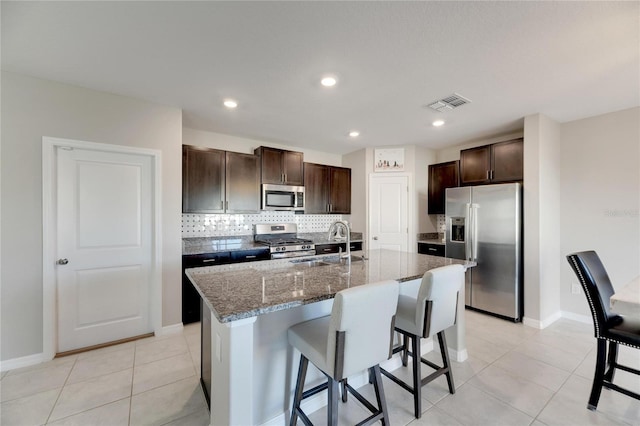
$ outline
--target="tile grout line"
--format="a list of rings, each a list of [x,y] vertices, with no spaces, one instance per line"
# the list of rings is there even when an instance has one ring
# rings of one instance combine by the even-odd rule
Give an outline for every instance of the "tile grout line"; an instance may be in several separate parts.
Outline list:
[[[78,359],[77,355],[73,362],[73,364],[66,378],[60,390],[45,422],[46,425],[49,421],[59,401],[61,395],[64,390],[65,387],[78,360]]]

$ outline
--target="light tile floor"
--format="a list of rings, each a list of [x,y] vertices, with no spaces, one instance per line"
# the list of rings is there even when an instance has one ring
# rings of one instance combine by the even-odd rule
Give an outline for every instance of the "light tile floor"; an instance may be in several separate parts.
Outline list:
[[[615,392],[604,390],[596,413],[586,409],[595,361],[595,343],[592,326],[562,319],[544,330],[539,330],[466,310],[468,361],[453,364],[456,393],[450,396],[444,376],[423,387],[423,416],[414,420],[411,396],[392,382],[384,378],[391,425],[397,425],[639,425],[640,421],[640,402]],[[0,377],[0,424],[4,426],[23,425],[208,425],[208,412],[198,381],[200,365],[199,324],[189,324],[181,334],[150,338],[58,359],[34,366],[2,373]],[[355,424],[368,415],[365,409],[352,397],[347,404],[339,404],[340,424]],[[621,347],[619,359],[631,366],[640,369],[640,351]],[[616,381],[640,393],[640,379],[624,372],[617,372]],[[325,423],[326,410],[322,409],[309,415],[316,425]],[[368,385],[359,390],[367,397],[373,397],[372,387]],[[426,357],[440,363],[439,355],[431,351]],[[408,368],[396,372],[409,379]],[[423,366],[423,375],[430,371]]]

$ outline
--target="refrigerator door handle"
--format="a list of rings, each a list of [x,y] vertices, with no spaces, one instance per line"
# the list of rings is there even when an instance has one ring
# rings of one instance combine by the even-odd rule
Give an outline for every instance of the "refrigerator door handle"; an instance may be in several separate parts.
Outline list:
[[[472,225],[472,260],[477,262],[478,242],[478,224],[477,226],[478,221],[477,216],[478,218],[478,204],[472,204],[471,207],[473,224]]]
[[[464,235],[465,241],[465,258],[468,260],[472,260],[473,258],[471,237],[472,233],[471,228],[473,222],[471,204],[467,203],[465,206],[466,210],[466,216],[465,237]]]

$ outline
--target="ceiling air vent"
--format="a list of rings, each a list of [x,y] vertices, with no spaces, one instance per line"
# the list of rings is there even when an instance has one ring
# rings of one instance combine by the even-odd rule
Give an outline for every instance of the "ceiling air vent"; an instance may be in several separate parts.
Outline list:
[[[454,94],[444,98],[436,101],[427,106],[439,112],[445,112],[456,108],[463,105],[471,102],[470,100],[458,94],[454,93]]]

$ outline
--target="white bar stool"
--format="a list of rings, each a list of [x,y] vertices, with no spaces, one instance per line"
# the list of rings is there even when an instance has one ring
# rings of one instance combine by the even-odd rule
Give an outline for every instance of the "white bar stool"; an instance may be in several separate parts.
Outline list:
[[[372,415],[359,424],[371,424],[380,420],[383,425],[389,425],[389,420],[380,372],[379,363],[390,358],[391,354],[390,336],[392,337],[400,284],[395,281],[385,281],[351,288],[336,293],[334,300],[331,315],[294,325],[288,331],[288,339],[290,344],[301,352],[301,356],[290,421],[290,425],[296,425],[298,417],[308,426],[312,423],[300,407],[301,401],[328,388],[328,424],[336,425],[338,417],[338,385],[343,382],[343,391],[348,390],[366,407],[371,411]],[[345,378],[368,368],[373,381],[378,408],[374,406],[347,383]],[[307,391],[303,390],[309,360],[326,375],[328,381]],[[346,392],[342,399],[346,402]]]
[[[416,298],[404,295],[399,295],[395,326],[395,330],[403,335],[403,344],[394,348],[393,353],[402,352],[402,363],[406,367],[408,353],[412,356],[413,387],[382,368],[382,373],[404,389],[413,394],[414,400],[414,412],[416,418],[421,418],[421,387],[445,373],[450,393],[455,394],[455,387],[453,381],[444,330],[452,326],[456,323],[458,313],[457,309],[459,296],[464,284],[464,268],[460,265],[450,265],[427,271],[424,275]],[[420,339],[429,337],[437,335],[443,363],[441,367],[421,357],[420,348]],[[424,363],[436,371],[421,380],[421,363]],[[412,341],[412,347],[410,352],[408,346],[409,337]]]

